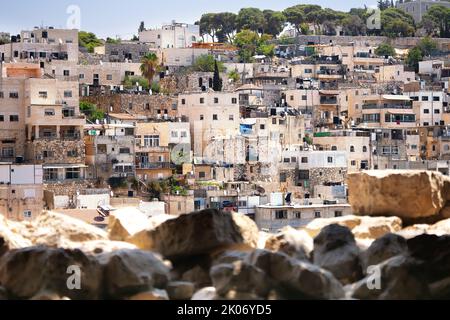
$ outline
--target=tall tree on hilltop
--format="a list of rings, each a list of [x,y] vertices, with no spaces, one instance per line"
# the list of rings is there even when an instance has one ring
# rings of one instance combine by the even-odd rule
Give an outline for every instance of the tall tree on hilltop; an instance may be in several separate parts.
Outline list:
[[[152,85],[154,76],[155,76],[158,70],[159,60],[156,54],[152,53],[147,53],[142,59],[141,63],[140,70],[141,71],[143,76],[148,80],[150,88]]]
[[[213,79],[213,90],[216,91],[222,91],[223,83],[222,79],[220,77],[219,69],[218,64],[216,59],[215,63],[215,67]]]

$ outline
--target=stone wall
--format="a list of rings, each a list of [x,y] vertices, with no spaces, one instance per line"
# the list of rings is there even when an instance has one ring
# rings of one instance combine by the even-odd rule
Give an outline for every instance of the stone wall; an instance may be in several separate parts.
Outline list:
[[[344,184],[347,178],[347,168],[314,168],[309,170],[309,174],[310,182],[309,190],[314,198],[318,195],[314,195],[314,187],[318,185],[323,185],[326,183],[340,183]]]
[[[159,109],[161,117],[167,112],[169,117],[177,117],[177,99],[173,97],[161,95],[145,95],[123,94],[106,94],[104,95],[95,95],[81,98],[81,102],[87,102],[95,104],[97,107],[105,112],[122,113],[126,111],[138,115],[143,115],[148,117],[157,118]]]
[[[26,149],[27,149],[26,158],[29,161],[34,161],[35,164],[57,164],[55,163],[64,164],[69,164],[84,163],[85,159],[85,145],[84,140],[50,140],[40,139],[32,142],[27,142]],[[75,152],[71,156],[67,152]],[[47,156],[45,156],[45,152],[47,152]]]

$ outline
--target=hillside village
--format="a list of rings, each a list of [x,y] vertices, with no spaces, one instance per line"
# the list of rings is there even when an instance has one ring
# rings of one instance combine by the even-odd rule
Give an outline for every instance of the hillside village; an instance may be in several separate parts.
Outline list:
[[[449,265],[450,203],[450,1],[379,1],[381,26],[371,30],[365,8],[342,12],[311,5],[299,5],[279,11],[244,8],[238,13],[204,13],[197,22],[182,23],[174,21],[156,28],[146,28],[143,21],[133,39],[99,39],[92,32],[41,26],[12,35],[1,29],[0,37],[0,299],[58,300],[63,299],[191,300],[378,299],[447,299],[450,295]],[[66,288],[66,264],[83,267],[82,291]],[[374,290],[367,286],[373,265],[382,273],[383,286]]]

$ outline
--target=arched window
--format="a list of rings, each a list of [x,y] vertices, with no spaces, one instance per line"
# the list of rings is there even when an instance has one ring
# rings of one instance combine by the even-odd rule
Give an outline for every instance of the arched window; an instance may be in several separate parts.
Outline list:
[[[350,147],[350,152],[355,152],[355,147],[353,146]]]

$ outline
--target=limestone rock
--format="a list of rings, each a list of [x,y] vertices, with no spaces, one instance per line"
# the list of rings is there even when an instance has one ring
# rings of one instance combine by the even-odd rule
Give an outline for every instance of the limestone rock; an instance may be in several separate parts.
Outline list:
[[[281,230],[278,234],[270,236],[266,242],[265,249],[273,251],[278,251],[283,252],[290,256],[300,260],[309,260],[310,254],[313,249],[313,240],[307,232],[303,230],[296,230],[291,227],[286,227]]]
[[[377,266],[373,274],[369,275],[365,278],[347,287],[348,295],[355,299],[359,299],[364,300],[368,299],[391,300],[403,300],[426,299],[430,298],[430,292],[427,284],[421,276],[421,272],[420,263],[410,257],[400,255],[389,259]]]
[[[167,258],[175,260],[180,258],[205,254],[209,254],[218,251],[232,249],[246,250],[257,247],[258,237],[258,229],[255,223],[249,218],[240,214],[227,212],[223,212],[216,210],[207,210],[180,216],[176,219],[170,220],[160,225],[155,230],[144,230],[131,237],[128,241],[145,250],[152,250],[160,253]]]
[[[164,290],[158,289],[154,289],[151,291],[141,292],[132,296],[127,298],[126,300],[145,301],[150,301],[163,300],[161,301],[169,300],[168,293]]]
[[[427,233],[437,235],[437,236],[450,235],[450,219],[447,219],[440,221],[437,223],[428,227],[427,229]]]
[[[428,232],[429,225],[425,224],[416,224],[407,227],[403,229],[396,232],[394,233],[406,239],[410,239]]]
[[[0,262],[0,282],[14,298],[27,299],[31,298],[37,294],[46,291],[54,293],[62,297],[68,297],[73,300],[84,299],[88,300],[97,299],[100,297],[102,278],[101,268],[99,264],[94,258],[87,256],[79,250],[69,250],[49,248],[41,246],[39,247],[32,247],[10,251],[1,257]],[[81,286],[80,290],[70,290],[68,284],[76,286],[77,266],[80,272],[80,282]]]
[[[181,279],[182,281],[186,281],[194,283],[196,289],[201,288],[212,285],[208,270],[206,270],[202,267],[200,266],[196,266],[191,269],[186,271],[182,274]]]
[[[108,235],[110,240],[119,241],[125,241],[129,237],[134,234],[140,231],[145,229],[149,223],[149,219],[145,214],[134,208],[127,208],[113,211],[109,216],[108,229]]]
[[[249,253],[248,252],[236,251],[225,251],[213,259],[212,266],[220,264],[228,264],[233,263],[237,261],[242,261],[247,257]]]
[[[401,170],[375,170],[359,173],[353,173],[348,175],[349,201],[355,214],[377,216],[397,216],[401,218],[405,221],[414,221],[423,218],[437,218],[440,212],[444,207],[447,200],[446,192],[448,179],[439,173],[431,171]]]
[[[30,240],[24,238],[17,229],[13,228],[16,224],[7,220],[4,216],[0,214],[0,257],[6,252],[13,249],[18,249],[28,247],[33,245]]]
[[[214,286],[218,295],[223,297],[227,297],[231,291],[233,296],[236,296],[236,293],[244,293],[256,297],[266,297],[270,291],[270,284],[264,272],[260,269],[250,264],[241,261],[237,261],[230,264],[220,264],[211,268],[210,275]]]
[[[215,300],[216,294],[216,289],[213,287],[205,287],[196,292],[193,296],[191,300],[195,300],[199,301],[204,300]]]
[[[331,272],[339,280],[345,284],[351,283],[361,278],[362,275],[359,257],[359,250],[354,239],[353,235],[348,228],[336,224],[332,224],[324,228],[314,240],[314,264]]]
[[[140,250],[132,250],[125,249],[117,251],[103,254],[97,257],[103,267],[105,288],[106,294],[109,298],[118,299],[133,295],[142,292],[150,291],[154,288],[165,288],[170,278],[170,268],[164,262],[159,255],[154,253]]]
[[[178,281],[176,282],[170,282],[167,286],[167,293],[171,300],[189,300],[193,297],[195,287],[193,283],[189,282],[182,282]]]
[[[23,236],[29,239],[35,245],[45,245],[51,247],[73,247],[73,243],[81,243],[86,241],[101,240],[108,240],[107,233],[104,231],[96,227],[79,220],[60,213],[50,212],[44,212],[31,222]]]
[[[267,281],[270,279],[274,288],[278,293],[277,295],[285,299],[339,299],[344,297],[344,291],[342,286],[339,282],[330,272],[320,268],[308,262],[296,260],[280,252],[272,252],[264,250],[256,250],[247,257],[246,262],[264,271],[268,277]]]
[[[85,253],[93,255],[98,255],[104,253],[112,252],[124,249],[132,250],[137,248],[136,246],[127,242],[114,241],[104,240],[94,240],[92,241],[88,241],[80,243],[71,243],[65,248],[70,249],[79,249]]]
[[[371,266],[377,265],[395,256],[402,254],[408,254],[408,249],[405,238],[395,234],[387,234],[382,237],[374,241],[372,245],[361,255],[361,260],[363,268],[363,272],[366,272],[368,267]]]

